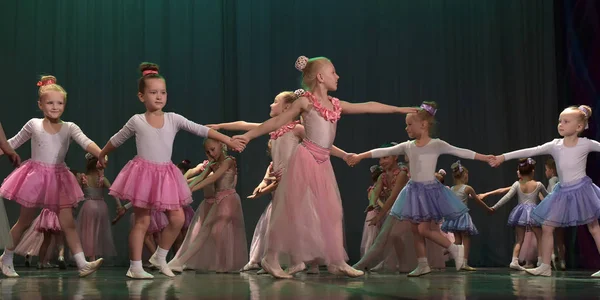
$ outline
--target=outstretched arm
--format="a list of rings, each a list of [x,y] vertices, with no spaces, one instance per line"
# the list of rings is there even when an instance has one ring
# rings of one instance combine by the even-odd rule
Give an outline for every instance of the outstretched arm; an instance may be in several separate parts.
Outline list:
[[[256,128],[261,124],[259,123],[251,123],[244,121],[237,121],[235,122],[213,124],[205,125],[208,127],[215,130],[219,130],[240,131],[249,131]]]
[[[348,165],[353,166],[357,164],[362,160],[368,158],[378,158],[387,156],[404,154],[407,146],[409,142],[404,142],[391,147],[374,149],[357,155],[356,154],[352,154],[348,157],[347,161]]]
[[[397,199],[400,192],[406,185],[409,179],[408,175],[405,171],[401,171],[398,175],[394,186],[390,195],[381,209],[377,215],[377,216],[370,220],[368,220],[370,225],[374,226],[378,225],[383,218],[388,214],[393,205]]]
[[[479,198],[482,200],[489,196],[505,194],[512,188],[510,187],[504,187],[506,188],[501,188],[488,192],[480,194],[478,194]]]
[[[291,107],[276,117],[270,119],[264,122],[257,127],[240,136],[235,136],[234,139],[239,139],[246,143],[255,138],[276,130],[281,127],[291,122],[299,116],[307,108],[308,102],[308,98],[302,97],[292,103]]]
[[[399,107],[388,105],[373,101],[360,103],[352,103],[344,101],[340,101],[340,105],[342,109],[342,113],[347,114],[384,114],[399,113],[403,114],[414,113],[418,111],[418,109],[414,107]]]
[[[515,151],[507,153],[493,157],[495,158],[489,162],[492,167],[497,167],[505,161],[519,158],[524,157],[528,157],[537,156],[545,154],[550,154],[554,144],[555,144],[556,140],[549,142],[539,146],[520,150]]]
[[[223,161],[219,167],[214,173],[213,175],[202,180],[195,181],[191,183],[190,183],[189,187],[190,185],[192,192],[196,191],[197,190],[202,189],[208,185],[210,185],[223,176],[228,169],[233,166],[234,163],[233,160],[228,158]]]
[[[4,153],[4,155],[5,153],[16,168],[20,163],[20,157],[10,145],[7,139],[1,124],[0,125],[0,150],[1,150],[0,154]]]
[[[515,182],[511,187],[508,193],[499,200],[495,205],[490,208],[495,211],[511,199],[516,193],[518,188],[520,188],[520,186],[519,182]]]
[[[488,205],[484,202],[482,200],[477,194],[471,186],[467,186],[465,189],[465,192],[470,196],[468,197],[474,199],[477,203],[483,207],[488,211],[492,211]]]
[[[105,188],[109,189],[111,186],[111,184],[109,180],[105,177],[104,176],[104,180],[103,184]],[[114,199],[115,199],[117,207],[117,209],[120,209],[122,207],[122,203],[121,203],[120,199],[119,199],[115,197]]]

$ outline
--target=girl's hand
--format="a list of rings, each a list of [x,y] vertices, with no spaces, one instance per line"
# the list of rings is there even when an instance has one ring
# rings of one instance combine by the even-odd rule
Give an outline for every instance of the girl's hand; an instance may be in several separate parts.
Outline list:
[[[228,143],[227,145],[234,150],[241,153],[242,152],[244,151],[245,147],[245,143],[238,139],[231,139]]]
[[[346,161],[348,165],[352,167],[359,163],[362,159],[359,155],[355,154],[349,154]]]
[[[498,155],[500,156],[496,156],[490,159],[489,163],[490,165],[491,166],[495,168],[501,165],[505,160],[504,155]]]
[[[204,125],[207,127],[214,130],[220,130],[221,128],[220,124],[207,124],[209,125]]]
[[[107,162],[107,158],[105,154],[104,156],[102,152],[98,157],[97,168],[102,169],[106,168]]]

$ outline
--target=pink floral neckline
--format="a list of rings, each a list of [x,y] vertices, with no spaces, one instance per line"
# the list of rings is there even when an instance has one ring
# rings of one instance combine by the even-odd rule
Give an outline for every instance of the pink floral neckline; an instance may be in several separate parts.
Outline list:
[[[298,120],[287,124],[274,131],[270,133],[270,139],[275,140],[292,130],[299,124],[300,124],[300,121]]]
[[[326,120],[332,123],[336,122],[340,119],[342,110],[339,99],[334,97],[328,96],[328,100],[329,99],[333,106],[333,110],[329,110],[329,109],[321,105],[321,104],[312,93],[308,92],[304,92],[303,96],[307,97],[315,110]]]

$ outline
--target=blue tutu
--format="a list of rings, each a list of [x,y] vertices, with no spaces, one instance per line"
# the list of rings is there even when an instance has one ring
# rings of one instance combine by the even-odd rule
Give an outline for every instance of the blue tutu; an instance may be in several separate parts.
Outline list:
[[[541,224],[548,225],[554,227],[567,227],[588,224],[600,218],[600,188],[594,184],[588,176],[568,183],[561,183],[557,184],[553,191],[533,210],[532,214],[534,219]]]
[[[409,220],[415,223],[430,221],[440,222],[445,219],[452,220],[459,218],[469,210],[456,196],[451,190],[436,180],[427,182],[415,182],[410,180],[399,195],[391,210],[390,214],[395,217],[401,220]]]
[[[527,202],[528,203],[523,203],[516,206],[511,212],[508,219],[507,225],[511,226],[538,227],[542,226],[537,222],[536,222],[532,215],[533,210],[536,208],[536,204],[531,203]]]
[[[447,233],[450,232],[454,233],[455,232],[466,232],[470,235],[477,235],[478,231],[472,220],[472,219],[469,213],[466,213],[456,219],[452,220],[445,220],[441,228],[441,230]]]

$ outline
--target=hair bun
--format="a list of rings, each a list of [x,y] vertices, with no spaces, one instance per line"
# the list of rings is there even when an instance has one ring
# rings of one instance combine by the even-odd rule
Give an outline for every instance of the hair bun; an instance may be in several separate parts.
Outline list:
[[[294,91],[294,95],[295,94],[297,98],[301,97],[303,94],[304,96],[305,90],[301,89],[298,89]]]
[[[309,59],[305,56],[302,56],[298,57],[295,63],[295,68],[300,71],[303,71],[305,68],[307,64]]]
[[[446,172],[444,169],[440,169],[438,172],[440,175],[445,176],[446,176],[447,173]]]

